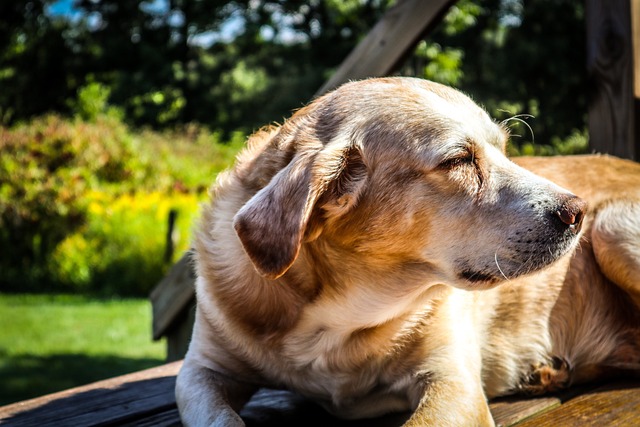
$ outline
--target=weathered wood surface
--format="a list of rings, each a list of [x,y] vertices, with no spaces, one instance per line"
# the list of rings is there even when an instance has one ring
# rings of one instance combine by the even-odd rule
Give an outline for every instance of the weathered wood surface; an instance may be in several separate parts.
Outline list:
[[[639,0],[586,0],[587,54],[587,69],[589,77],[589,129],[590,147],[597,152],[607,153],[626,158],[638,160],[640,155],[640,103],[638,99],[638,78],[640,63],[638,57],[640,50],[638,20],[637,15],[640,11]],[[637,14],[632,20],[632,12]]]
[[[185,307],[182,312],[175,317],[172,323],[166,332],[167,349],[166,362],[176,361],[184,358],[187,352],[190,343],[195,320],[196,303],[194,297]],[[190,284],[191,288],[193,288],[193,284]]]
[[[517,426],[522,427],[544,427],[567,426],[583,427],[590,426],[640,426],[640,383],[636,381],[623,381],[602,386],[588,391],[566,402],[562,405],[551,409],[542,416],[527,420]]]
[[[170,364],[72,389],[0,408],[0,426],[155,426],[164,427],[181,425],[175,404],[174,393],[175,377],[182,363],[175,362]],[[498,426],[602,426],[606,425],[629,426],[640,425],[640,380],[634,380],[581,388],[556,396],[533,398],[513,398],[501,399],[491,403],[491,409]],[[287,391],[261,390],[240,413],[248,427],[323,427],[327,426],[344,427],[399,427],[407,418],[409,414],[395,414],[372,420],[345,421],[334,418],[319,407],[301,397]]]
[[[320,88],[316,94],[318,96],[350,80],[389,75],[393,72],[416,44],[434,25],[440,22],[441,18],[456,0],[399,0],[394,6],[389,9],[375,26],[347,57],[329,80]]]
[[[191,262],[191,256],[188,251],[171,269],[150,295],[150,300],[152,304],[153,322],[153,338],[157,340],[164,336],[175,320],[195,298],[195,293],[194,286],[195,276]]]
[[[0,408],[0,426],[78,426],[121,425],[127,422],[134,422],[175,408],[175,401],[173,389],[175,385],[175,377],[181,365],[181,361],[119,377],[118,377],[44,396],[39,398],[17,403]]]

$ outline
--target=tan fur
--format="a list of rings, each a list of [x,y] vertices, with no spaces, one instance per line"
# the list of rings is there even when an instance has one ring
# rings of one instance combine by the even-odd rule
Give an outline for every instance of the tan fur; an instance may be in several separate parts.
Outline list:
[[[177,383],[177,402],[185,425],[243,426],[237,413],[258,387],[290,388],[317,401],[333,413],[346,418],[372,417],[391,411],[414,410],[406,425],[492,425],[486,398],[521,392],[538,394],[621,372],[640,372],[640,165],[606,156],[516,159],[519,166],[503,156],[508,133],[467,97],[450,88],[415,78],[386,78],[350,83],[304,107],[280,127],[267,128],[252,136],[233,169],[219,177],[195,238],[198,306],[192,342]]]

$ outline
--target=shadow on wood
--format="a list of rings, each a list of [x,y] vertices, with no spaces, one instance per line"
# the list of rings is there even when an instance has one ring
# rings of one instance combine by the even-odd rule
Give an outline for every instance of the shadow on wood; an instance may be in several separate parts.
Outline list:
[[[181,361],[22,402],[0,408],[0,424],[4,426],[146,426],[163,427],[181,425],[175,402],[174,391],[176,376],[181,366]],[[491,411],[498,426],[535,426],[640,425],[640,380],[611,383],[605,385],[580,387],[558,395],[533,398],[513,397],[498,399],[490,404]],[[325,426],[348,427],[399,427],[409,418],[409,413],[398,413],[374,419],[349,421],[335,418],[314,403],[292,392],[262,389],[256,394],[240,413],[248,427],[291,427],[295,426],[316,427]]]

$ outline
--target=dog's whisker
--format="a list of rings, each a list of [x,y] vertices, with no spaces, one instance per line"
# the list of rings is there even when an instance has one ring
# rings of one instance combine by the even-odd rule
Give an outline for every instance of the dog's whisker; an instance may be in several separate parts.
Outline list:
[[[494,257],[495,263],[500,273],[504,278],[505,280],[509,281],[509,279],[505,274],[499,265],[497,257],[497,252],[495,252]]]
[[[516,121],[521,123],[526,127],[528,128],[531,134],[532,138],[532,142],[535,143],[535,137],[534,132],[532,128],[523,118],[536,118],[532,115],[528,114],[519,114],[521,115],[516,115],[506,119],[501,122],[501,125],[505,126],[511,121]]]

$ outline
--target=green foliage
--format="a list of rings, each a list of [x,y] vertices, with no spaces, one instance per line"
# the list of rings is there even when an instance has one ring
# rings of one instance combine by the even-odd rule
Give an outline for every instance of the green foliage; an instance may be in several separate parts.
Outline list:
[[[460,67],[465,53],[460,49],[443,48],[439,44],[435,43],[428,44],[423,40],[416,49],[414,56],[423,60],[426,64],[423,69],[421,77],[448,85],[452,86],[456,86],[460,81],[463,76],[463,72]]]
[[[188,248],[191,227],[198,212],[198,204],[202,197],[195,194],[171,192],[145,192],[127,193],[117,196],[102,191],[89,193],[85,196],[89,203],[86,223],[82,228],[70,234],[58,244],[49,261],[49,272],[58,282],[57,291],[77,291],[124,296],[145,296],[162,278],[166,270],[167,264],[164,258],[166,229],[169,211],[174,208],[178,213],[177,232],[181,238],[176,251],[179,256]]]
[[[220,136],[194,124],[181,130],[162,134],[149,131],[134,133],[114,118],[98,115],[95,122],[63,120],[58,116],[48,116],[11,128],[2,128],[0,134],[0,245],[11,250],[0,252],[0,291],[79,291],[111,295],[146,295],[161,278],[168,266],[164,256],[168,212],[173,208],[179,212],[177,228],[181,238],[175,256],[188,249],[190,228],[206,189],[218,172],[228,166],[243,143],[244,135],[237,134],[229,145],[220,143]]]
[[[87,189],[100,183],[120,182],[132,176],[135,162],[128,137],[123,127],[114,122],[103,122],[92,124],[77,122],[66,122],[55,116],[48,116],[11,130],[0,129],[0,236],[0,244],[5,248],[12,248],[0,254],[0,268],[3,272],[4,288],[26,290],[33,286],[46,288],[50,281],[45,265],[51,253],[67,234],[81,227],[86,218],[86,204],[82,197]]]
[[[0,6],[0,17],[11,17],[0,30],[0,123],[12,123],[51,110],[91,120],[105,112],[107,99],[131,125],[168,129],[174,126],[198,122],[227,136],[237,130],[247,133],[267,123],[280,121],[308,101],[363,36],[370,30],[393,1],[389,0],[365,0],[300,2],[273,0],[181,0],[162,2],[103,0],[81,0],[74,3],[80,19],[55,18],[45,12],[48,1],[32,2],[21,0]],[[584,4],[577,0],[526,2],[522,0],[460,0],[452,5],[440,24],[418,47],[400,73],[431,79],[460,88],[485,105],[491,115],[501,120],[525,114],[535,116],[526,120],[533,129],[537,141],[528,138],[514,141],[516,145],[533,143],[551,145],[553,138],[567,140],[575,129],[585,129],[587,82],[585,60]],[[529,134],[522,122],[510,121],[515,134]],[[220,30],[232,24],[236,26],[234,32]]]
[[[217,174],[231,165],[240,149],[244,147],[247,135],[242,132],[237,131],[230,134],[227,139],[223,139],[223,133],[219,131],[213,132],[197,124],[192,123],[181,127],[160,132],[156,131],[144,130],[137,134],[134,139],[137,155],[142,158],[148,163],[154,161],[159,172],[154,179],[154,188],[171,188],[179,191],[186,188],[199,194],[203,193],[214,180]]]
[[[578,154],[583,154],[588,152],[588,132],[585,128],[584,130],[575,130],[564,140],[557,137],[552,138],[551,144],[535,144],[532,142],[527,142],[519,144],[511,144],[507,150],[509,155],[518,156],[518,155],[535,156],[569,155]]]
[[[77,117],[84,121],[95,122],[100,118],[104,116],[108,116],[120,120],[124,117],[121,110],[115,107],[109,105],[108,100],[111,93],[111,89],[103,84],[96,82],[91,82],[86,85],[78,89],[76,99],[70,102],[72,110]]]
[[[146,299],[109,300],[67,295],[0,295],[0,356],[0,405],[30,398],[99,380],[159,365],[164,361],[164,342],[151,342],[151,309]]]
[[[131,114],[136,120],[145,121],[160,125],[164,125],[170,123],[175,123],[180,116],[186,104],[186,100],[180,90],[172,87],[166,87],[161,90],[156,90],[133,97],[127,101],[127,105],[130,109]]]
[[[227,136],[237,130],[247,132],[272,121],[279,121],[307,101],[365,33],[371,28],[392,1],[386,0],[307,2],[258,1],[180,0],[168,2],[101,0],[80,0],[73,3],[79,18],[67,19],[46,14],[48,0],[37,2],[18,0],[0,6],[0,123],[10,124],[50,111],[77,115],[91,121],[105,106],[104,100],[119,108],[129,124],[165,129],[197,121]],[[239,24],[233,38],[226,39],[218,32],[230,20]],[[212,43],[201,42],[217,32],[220,39]],[[12,18],[2,26],[4,15]]]

